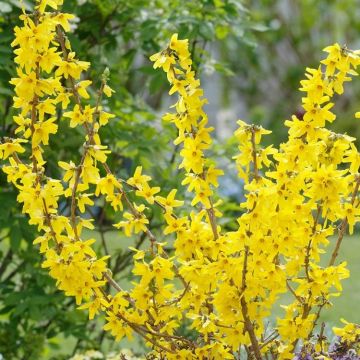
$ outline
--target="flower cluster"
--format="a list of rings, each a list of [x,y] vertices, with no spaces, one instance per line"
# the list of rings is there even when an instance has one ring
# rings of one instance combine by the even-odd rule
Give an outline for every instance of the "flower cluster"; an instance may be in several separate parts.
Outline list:
[[[110,352],[109,354],[105,355],[102,353],[98,351],[93,350],[89,350],[84,353],[77,354],[71,357],[69,360],[116,360],[120,359],[133,360],[142,360],[143,358],[138,357],[134,355],[131,351],[127,349],[124,349],[120,352]]]
[[[321,331],[317,338],[316,343],[312,343],[306,344],[302,347],[301,351],[297,353],[294,359],[299,360],[310,360],[314,359],[333,360],[354,360],[359,358],[360,346],[360,326],[348,322],[342,319],[341,321],[346,325],[341,328],[333,328],[334,332],[338,336],[329,346],[329,341],[323,332],[325,323],[323,323]]]
[[[166,50],[151,56],[150,58],[154,63],[154,68],[161,67],[167,73],[167,77],[172,86],[169,92],[171,94],[178,93],[179,97],[175,105],[176,113],[168,113],[162,119],[174,123],[178,131],[178,136],[174,142],[175,145],[184,144],[180,153],[182,161],[178,168],[185,168],[185,178],[181,185],[188,185],[188,191],[196,193],[190,205],[194,206],[200,203],[202,207],[208,211],[209,220],[213,225],[214,234],[217,238],[217,230],[213,222],[216,215],[211,198],[213,194],[212,186],[218,187],[218,176],[223,174],[223,171],[214,167],[205,156],[204,151],[210,148],[212,143],[210,133],[214,128],[207,127],[208,119],[206,114],[203,109],[203,105],[208,101],[202,98],[204,92],[200,87],[200,80],[195,78],[195,73],[192,69],[191,55],[188,49],[188,40],[179,40],[176,33],[171,38],[169,46]]]
[[[166,49],[152,56],[154,66],[164,70],[171,85],[170,94],[178,94],[174,112],[165,115],[164,120],[173,122],[179,132],[174,144],[181,146],[179,167],[185,170],[183,184],[192,195],[188,213],[183,201],[176,198],[177,190],[173,188],[166,196],[138,166],[130,179],[122,180],[106,165],[110,150],[102,143],[98,130],[115,116],[101,106],[103,95],[111,97],[114,92],[108,85],[108,70],[104,73],[96,96],[90,89],[91,81],[83,76],[90,64],[77,58],[66,35],[72,15],[59,12],[62,0],[37,0],[33,13],[20,15],[24,26],[15,28],[15,37],[17,76],[11,82],[15,87],[14,107],[20,110],[15,117],[17,139],[4,138],[0,146],[1,157],[9,163],[2,169],[19,192],[18,201],[41,234],[35,241],[44,257],[43,265],[66,295],[75,297],[80,308],[88,310],[90,319],[103,310],[106,314],[105,328],[118,340],[139,335],[151,350],[149,356],[164,359],[236,359],[242,350],[258,360],[269,354],[278,359],[292,359],[300,339],[304,347],[312,344],[314,330],[322,309],[331,305],[331,298],[341,292],[341,280],[349,276],[345,261],[336,265],[338,251],[347,229],[352,233],[359,214],[360,156],[351,137],[331,132],[324,126],[335,119],[330,100],[335,94],[342,94],[344,81],[349,81],[360,61],[358,53],[337,45],[326,48],[328,56],[318,69],[307,69],[301,88],[306,94],[302,100],[304,112],[302,119],[294,116],[284,124],[289,128],[289,139],[277,149],[271,146],[261,148],[261,138],[270,132],[260,127],[240,121],[236,134],[240,152],[235,158],[240,179],[244,181],[245,199],[235,232],[220,227],[221,214],[213,200],[221,171],[206,156],[212,142],[203,106],[206,102],[192,66],[187,40],[179,40],[175,33]],[[92,221],[82,215],[100,196],[117,212],[122,212],[122,220],[114,225],[127,236],[142,233],[150,239],[148,249],[134,249],[133,287],[127,292],[113,279],[107,265],[107,256],[99,259],[92,248],[95,240],[85,236],[84,228],[93,229]],[[58,164],[63,173],[62,180],[51,178],[47,172],[44,151],[57,131],[60,118],[66,120],[71,128],[79,127],[86,135],[80,158],[60,160]],[[159,206],[163,211],[162,239],[173,243],[174,253],[169,254],[151,230],[146,214],[149,206]],[[290,292],[294,301],[284,307],[285,313],[271,333],[265,325],[274,304],[283,292]],[[358,336],[358,327],[348,323],[343,330],[334,330],[346,343]],[[320,260],[331,244],[336,227],[338,234],[327,266],[322,266]],[[69,202],[70,216],[61,215],[58,210],[60,200]],[[107,282],[115,291],[110,294],[105,291]],[[136,203],[129,197],[128,189],[136,196]]]

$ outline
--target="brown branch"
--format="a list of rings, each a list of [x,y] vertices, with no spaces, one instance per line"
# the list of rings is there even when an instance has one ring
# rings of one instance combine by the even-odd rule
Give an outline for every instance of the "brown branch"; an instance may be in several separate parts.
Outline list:
[[[248,332],[252,346],[251,349],[254,355],[257,360],[262,360],[262,355],[261,355],[259,343],[256,337],[253,325],[248,314],[248,309],[244,293],[246,289],[247,260],[248,260],[249,247],[245,245],[244,262],[242,273],[242,280],[241,297],[241,301],[240,299],[242,313],[244,320],[245,326],[245,330]]]
[[[245,246],[244,257],[244,261],[242,273],[242,282],[241,293],[243,293],[245,291],[246,287],[246,282],[247,266],[247,262],[249,251],[249,247],[247,246]]]
[[[248,309],[246,301],[244,295],[242,295],[241,300],[241,304],[242,314],[244,318],[245,326],[245,330],[248,332],[252,346],[251,347],[252,352],[253,352],[256,359],[258,360],[262,360],[262,357],[259,344],[255,334],[254,328],[248,314]]]
[[[286,283],[287,287],[289,290],[299,302],[301,305],[303,302],[303,300],[297,295],[295,291],[291,286],[289,283],[289,281],[287,278]]]
[[[320,343],[321,353],[323,350],[323,340],[327,338],[325,336],[324,338],[325,323],[323,322],[322,321],[321,328],[318,338],[318,343]]]
[[[107,273],[103,273],[104,278],[106,279],[113,288],[120,292],[123,292],[124,291],[118,283]]]
[[[264,348],[266,346],[270,343],[277,339],[279,336],[279,332],[278,334],[276,329],[272,334],[269,335],[267,339],[266,338],[262,344],[261,343],[260,349]]]
[[[337,241],[330,260],[328,266],[333,266],[338,255],[339,249],[341,245],[344,236],[347,229],[348,222],[346,216],[342,221],[339,232]],[[351,200],[351,204],[354,205],[357,194],[359,190],[360,182],[360,176],[357,176],[356,181],[355,187],[353,192]]]
[[[257,160],[256,146],[255,137],[255,131],[256,133],[255,125],[252,125],[251,128],[251,135],[252,153],[253,162],[254,172],[254,176],[255,180],[258,180],[260,178],[258,169]]]
[[[87,151],[87,149],[85,149],[80,164],[76,169],[74,185],[73,184],[71,199],[71,221],[72,227],[74,231],[75,238],[78,242],[80,239],[77,231],[76,220],[76,213],[77,203],[76,194],[77,188],[79,184],[81,174],[83,165],[86,157]]]
[[[312,238],[316,231],[316,229],[319,219],[322,207],[319,203],[317,206],[317,212],[315,217],[314,222],[312,229],[312,234],[311,232],[310,238],[308,244],[306,248],[306,253],[304,261],[306,278],[307,278],[308,282],[312,282],[313,281],[310,276],[309,271],[310,273],[309,265],[310,267],[310,257],[312,242]]]
[[[56,232],[55,232],[51,222],[51,216],[48,210],[47,203],[46,205],[46,201],[43,197],[43,212],[44,210],[45,217],[47,224],[45,225],[49,226],[50,231],[52,236],[54,240],[56,245],[56,249],[58,250],[60,249],[59,245],[60,243],[57,238],[56,236]]]
[[[160,333],[156,331],[148,329],[149,328],[139,325],[140,328],[145,331],[151,335],[169,340],[169,339],[172,340],[180,341],[187,344],[189,346],[193,348],[195,348],[195,344],[192,341],[185,338],[181,336],[166,334],[168,333]]]
[[[208,209],[206,209],[209,219],[212,230],[214,236],[214,240],[217,240],[219,236],[218,233],[217,229],[216,218],[214,210],[212,198],[210,197],[209,196],[209,200],[211,207]]]
[[[310,339],[315,328],[320,317],[321,312],[324,306],[325,306],[327,302],[324,298],[324,302],[320,305],[319,304],[318,309],[316,313],[315,320],[313,321],[311,331],[310,331],[307,339],[310,340]],[[323,329],[322,330],[323,332]]]
[[[211,196],[209,197],[210,207],[211,208],[206,209],[212,231],[213,232],[214,240],[217,240],[219,236],[218,233],[217,229],[216,218],[214,210],[213,203]],[[205,180],[206,173],[205,169],[202,174],[200,176],[202,180]],[[193,129],[193,136],[195,135],[195,131]]]
[[[148,333],[152,331],[148,329],[141,326],[142,325],[135,324],[128,320],[124,315],[119,312],[115,313],[116,312],[113,312],[116,317],[117,317],[125,323],[141,336],[147,341],[151,343],[156,347],[166,352],[173,353],[173,354],[177,353],[173,350],[163,346],[159,344],[154,340],[146,335],[146,333]],[[107,301],[109,300],[108,296],[101,288],[100,290]],[[112,306],[109,306],[108,309],[112,311],[113,311]],[[174,347],[176,347],[174,343]]]
[[[178,297],[169,302],[162,306],[169,306],[174,304],[180,302],[187,292],[190,286],[190,282],[188,282],[181,295]]]

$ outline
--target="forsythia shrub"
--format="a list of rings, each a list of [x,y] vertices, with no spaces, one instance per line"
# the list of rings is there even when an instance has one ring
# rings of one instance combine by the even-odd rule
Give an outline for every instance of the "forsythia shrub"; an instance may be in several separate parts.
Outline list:
[[[212,144],[207,116],[203,110],[206,100],[192,66],[187,40],[180,40],[174,34],[167,48],[151,57],[155,67],[165,70],[171,88],[169,94],[178,94],[173,112],[166,114],[163,120],[173,122],[179,132],[174,144],[181,145],[181,165],[191,204],[190,214],[182,201],[176,198],[176,188],[163,195],[139,166],[129,180],[121,179],[106,165],[110,150],[101,143],[99,132],[114,116],[102,106],[102,98],[112,96],[114,92],[108,84],[108,71],[104,72],[96,98],[91,101],[88,89],[92,81],[81,79],[90,64],[77,58],[66,35],[73,15],[59,12],[63,0],[38,0],[32,13],[22,13],[23,27],[15,27],[15,58],[18,76],[10,81],[15,87],[14,107],[20,110],[14,118],[20,137],[3,139],[0,149],[2,158],[9,161],[3,170],[19,192],[18,199],[32,224],[42,233],[34,240],[44,257],[43,265],[66,295],[75,297],[80,308],[88,310],[90,319],[103,310],[106,314],[105,328],[118,340],[136,335],[142,337],[149,349],[148,359],[237,359],[244,353],[250,358],[292,359],[298,351],[298,357],[312,356],[327,359],[348,351],[359,352],[360,327],[350,323],[333,331],[339,336],[338,343],[329,348],[322,326],[319,336],[313,334],[322,309],[331,305],[331,298],[341,293],[341,280],[350,276],[345,262],[337,263],[338,251],[347,229],[352,233],[359,216],[360,157],[352,137],[331,132],[324,125],[335,120],[330,100],[334,94],[343,94],[343,83],[350,80],[359,62],[359,52],[335,45],[326,48],[327,57],[317,69],[306,68],[306,80],[302,81],[304,117],[300,119],[294,116],[284,124],[289,128],[289,139],[278,148],[260,146],[261,138],[271,131],[241,121],[235,134],[239,142],[239,153],[235,158],[240,179],[244,180],[245,200],[241,205],[245,212],[237,219],[239,225],[237,231],[226,231],[219,225],[222,215],[218,209],[221,199],[214,201],[219,176],[223,174],[205,154]],[[149,238],[147,250],[134,250],[133,274],[137,277],[131,290],[124,292],[107,267],[107,257],[99,258],[91,247],[95,239],[85,237],[84,228],[93,229],[92,221],[82,216],[87,206],[92,206],[97,197],[104,197],[114,210],[123,212],[123,220],[113,225],[128,236],[142,232]],[[85,140],[80,159],[61,159],[58,164],[64,171],[63,179],[53,179],[47,172],[44,156],[51,137],[59,131],[55,115],[60,112],[71,128],[83,127]],[[273,330],[266,326],[274,304],[285,291],[292,294],[294,301],[285,307],[284,318],[278,318]],[[146,214],[149,206],[160,206],[163,210],[164,225],[161,238],[152,233]],[[70,216],[59,213],[59,202],[65,199],[70,203]],[[327,267],[320,266],[320,258],[330,250],[331,256]],[[174,253],[166,254],[165,245],[173,242]],[[114,288],[114,294],[106,293],[106,282]],[[337,239],[332,247],[331,240],[337,229]]]

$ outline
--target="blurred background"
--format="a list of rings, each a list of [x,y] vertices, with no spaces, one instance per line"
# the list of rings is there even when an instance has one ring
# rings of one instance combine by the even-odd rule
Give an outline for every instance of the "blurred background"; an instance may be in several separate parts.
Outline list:
[[[80,59],[92,62],[92,67],[87,75],[95,84],[94,91],[106,66],[110,69],[110,85],[117,93],[103,105],[117,116],[102,132],[102,139],[113,151],[109,166],[120,176],[126,179],[140,163],[164,192],[177,187],[182,194],[181,177],[177,170],[178,150],[172,143],[176,133],[171,126],[161,121],[161,117],[175,100],[168,95],[169,86],[163,71],[154,71],[148,57],[165,46],[173,33],[178,32],[180,40],[188,37],[196,71],[210,103],[205,108],[214,127],[215,145],[212,155],[225,172],[219,193],[226,200],[223,209],[227,229],[237,226],[230,220],[239,213],[238,204],[242,197],[242,188],[231,160],[237,150],[232,134],[238,119],[261,125],[273,131],[265,141],[278,145],[287,138],[283,122],[294,114],[301,114],[301,94],[298,89],[306,67],[317,67],[323,56],[322,48],[335,42],[353,49],[360,48],[360,0],[252,0],[65,0],[63,11],[77,15],[69,38]],[[106,352],[128,347],[141,354],[142,344],[115,343],[102,330],[103,318],[88,322],[86,312],[77,310],[73,300],[59,292],[47,272],[40,267],[41,258],[36,247],[32,245],[36,232],[27,222],[16,202],[16,193],[0,173],[0,360],[69,359],[78,352],[94,349]],[[127,249],[129,245],[140,248],[146,241],[144,236],[127,239],[110,225],[122,216],[112,213],[99,199],[87,216],[96,218],[96,231],[88,235],[97,239],[97,251],[100,255],[111,253],[110,267],[115,277],[125,288],[131,285],[131,255]],[[21,6],[18,0],[2,0],[0,6],[0,137],[14,136],[12,99],[13,93],[9,80],[16,75],[12,51],[13,28],[18,22]],[[344,282],[344,296],[335,301],[334,309],[324,313],[323,319],[336,326],[341,317],[360,323],[360,312],[353,311],[360,300],[360,241],[356,235],[344,241],[341,257],[348,260],[352,277]],[[83,139],[82,129],[70,129],[65,122],[59,122],[60,131],[52,140],[46,155],[49,176],[60,177],[57,160],[78,159]],[[335,131],[359,137],[360,127],[353,115],[359,109],[360,80],[346,86],[346,94],[337,102],[335,110],[339,117],[332,127]],[[163,224],[158,209],[151,209],[151,227],[154,232]],[[67,215],[69,205],[64,201],[61,211]],[[23,0],[24,6],[31,11],[32,1]],[[281,309],[274,309],[273,319],[282,314]]]

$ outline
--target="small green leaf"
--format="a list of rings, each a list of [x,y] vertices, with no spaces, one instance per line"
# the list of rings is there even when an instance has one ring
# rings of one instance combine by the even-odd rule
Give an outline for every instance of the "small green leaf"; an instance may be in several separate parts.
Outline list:
[[[217,25],[215,29],[216,37],[221,40],[222,39],[223,39],[227,36],[229,32],[229,28],[226,26],[221,25]]]
[[[10,231],[10,243],[11,249],[15,252],[19,249],[22,238],[22,234],[20,229],[20,225],[18,221],[17,221],[13,223],[11,228]]]
[[[269,30],[270,28],[263,24],[255,24],[251,26],[251,29],[259,32],[264,32]]]

